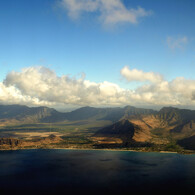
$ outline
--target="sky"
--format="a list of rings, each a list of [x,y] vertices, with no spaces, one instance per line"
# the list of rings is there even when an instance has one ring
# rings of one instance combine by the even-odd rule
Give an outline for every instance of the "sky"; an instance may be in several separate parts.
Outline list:
[[[189,0],[63,0],[0,0],[0,104],[19,104],[31,106],[46,106],[64,110],[69,110],[84,106],[105,107],[133,105],[131,106],[160,109],[165,106],[172,106],[182,108],[195,109],[195,0]]]

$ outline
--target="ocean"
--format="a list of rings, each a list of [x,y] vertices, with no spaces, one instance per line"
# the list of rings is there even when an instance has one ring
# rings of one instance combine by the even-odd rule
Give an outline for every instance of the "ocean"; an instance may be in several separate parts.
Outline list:
[[[195,192],[195,155],[185,155],[174,153],[139,152],[127,151],[90,150],[43,149],[34,149],[30,150],[0,151],[0,194],[37,194],[85,194],[134,194],[139,192],[156,194],[163,193],[183,192],[187,193],[191,193]]]

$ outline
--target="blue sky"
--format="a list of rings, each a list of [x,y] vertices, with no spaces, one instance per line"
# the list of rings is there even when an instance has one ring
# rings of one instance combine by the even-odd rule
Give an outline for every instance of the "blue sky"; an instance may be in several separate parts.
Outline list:
[[[154,88],[154,82],[146,78],[143,82],[138,78],[128,78],[132,75],[123,74],[121,70],[126,66],[130,71],[135,69],[146,74],[150,73],[163,75],[163,80],[170,83],[181,76],[185,80],[170,89],[180,88],[189,81],[191,92],[188,97],[191,101],[188,104],[186,98],[185,102],[181,96],[175,101],[175,105],[186,106],[194,106],[195,89],[193,87],[195,76],[195,1],[191,0],[118,0],[109,1],[109,5],[105,6],[105,0],[74,0],[75,4],[70,4],[71,0],[4,0],[0,0],[0,80],[6,89],[4,89],[4,96],[0,97],[2,103],[14,103],[14,99],[7,101],[5,97],[7,93],[5,90],[12,85],[16,88],[18,94],[35,98],[39,101],[44,101],[47,106],[48,99],[45,97],[28,94],[26,89],[21,88],[22,84],[17,80],[13,79],[14,75],[12,73],[24,75],[23,68],[42,67],[55,72],[56,76],[62,79],[62,75],[68,75],[69,79],[78,80],[81,74],[85,73],[85,80],[92,82],[99,83],[107,82],[118,85],[121,89],[139,91],[144,88],[149,81],[149,86]],[[152,101],[159,106],[169,104],[158,101],[154,97],[150,102],[148,99],[144,105],[152,105]],[[71,102],[70,105],[84,105],[88,103],[84,100],[82,104]],[[67,102],[60,101],[51,103],[67,105]],[[95,3],[93,7],[87,7],[86,3]],[[120,103],[110,103],[107,101],[108,105],[120,105]],[[119,10],[119,18],[113,11]],[[10,76],[16,83],[10,82]],[[99,102],[99,106],[107,104]],[[139,104],[136,99],[134,105]],[[154,93],[151,90],[146,93]],[[135,20],[131,18],[132,13]],[[109,17],[114,20],[107,20]],[[173,98],[178,98],[178,94]],[[15,102],[19,104],[19,99]],[[35,104],[27,102],[26,104]],[[122,101],[121,105],[126,103]],[[160,94],[156,93],[155,97]]]

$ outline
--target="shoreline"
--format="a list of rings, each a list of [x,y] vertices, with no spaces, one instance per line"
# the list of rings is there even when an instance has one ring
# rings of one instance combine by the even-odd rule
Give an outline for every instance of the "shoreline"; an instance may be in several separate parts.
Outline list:
[[[140,150],[124,149],[114,149],[104,148],[100,149],[90,148],[61,148],[55,147],[57,148],[20,148],[4,149],[0,149],[0,151],[7,151],[24,150],[89,150],[96,151],[94,150],[99,151],[113,151],[130,152],[142,152],[147,153],[149,152],[167,154],[165,153],[170,154],[179,154],[184,155],[195,154],[195,151],[187,152],[187,151],[182,153],[171,151],[144,151]]]
[[[86,148],[14,148],[12,149],[0,149],[0,151],[8,151],[23,150],[91,150],[96,151],[94,150],[101,151],[122,151],[137,152],[145,152],[143,151],[134,150],[122,149],[107,149],[109,148],[102,149]]]
[[[45,149],[50,150],[91,150],[96,151],[94,150],[101,151],[110,151],[133,152],[151,152],[160,153],[184,154],[195,154],[195,151],[193,150],[186,150],[184,149],[180,151],[156,150],[149,147],[140,147],[136,148],[132,147],[123,147],[125,148],[119,147],[120,148],[114,147],[115,148],[110,147],[106,148],[107,147],[102,147],[96,148],[92,145],[87,146],[83,147],[78,147],[78,145],[66,146],[65,147],[56,145],[42,145],[38,146],[23,146],[3,147],[1,148],[0,146],[0,151],[4,151],[21,150],[41,150]]]

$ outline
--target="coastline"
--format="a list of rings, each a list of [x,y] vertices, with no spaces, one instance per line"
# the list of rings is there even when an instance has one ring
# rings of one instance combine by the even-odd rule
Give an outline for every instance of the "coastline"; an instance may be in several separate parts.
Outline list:
[[[75,147],[69,148],[57,148],[59,147],[53,148],[45,147],[43,148],[14,148],[4,149],[0,149],[0,151],[8,151],[25,150],[82,150],[87,151],[85,150],[100,151],[113,151],[130,152],[137,152],[152,153],[152,152],[154,153],[175,154],[187,155],[191,154],[195,154],[195,151],[183,151],[182,153],[174,151],[154,151],[150,150],[152,151],[147,150],[149,151],[140,150],[124,149],[104,148],[100,149],[92,148],[73,148]]]
[[[0,147],[0,151],[4,151],[23,150],[45,150],[43,149],[50,150],[91,150],[96,151],[94,150],[101,151],[112,151],[131,152],[153,152],[158,153],[183,154],[195,154],[195,151],[193,150],[188,150],[184,149],[180,151],[168,150],[156,150],[149,147],[141,147],[135,148],[129,147],[125,148],[119,147],[121,148],[113,147],[115,148],[109,147],[105,147],[97,148],[92,145],[87,145],[83,147],[79,147],[79,145],[64,146],[53,145],[45,144],[47,145],[31,146],[20,146],[4,147]]]
[[[8,151],[23,150],[91,150],[96,151],[94,150],[101,151],[123,151],[138,152],[145,152],[143,151],[134,150],[122,149],[111,149],[105,148],[101,149],[87,148],[12,148],[10,149],[0,149],[0,151]]]

